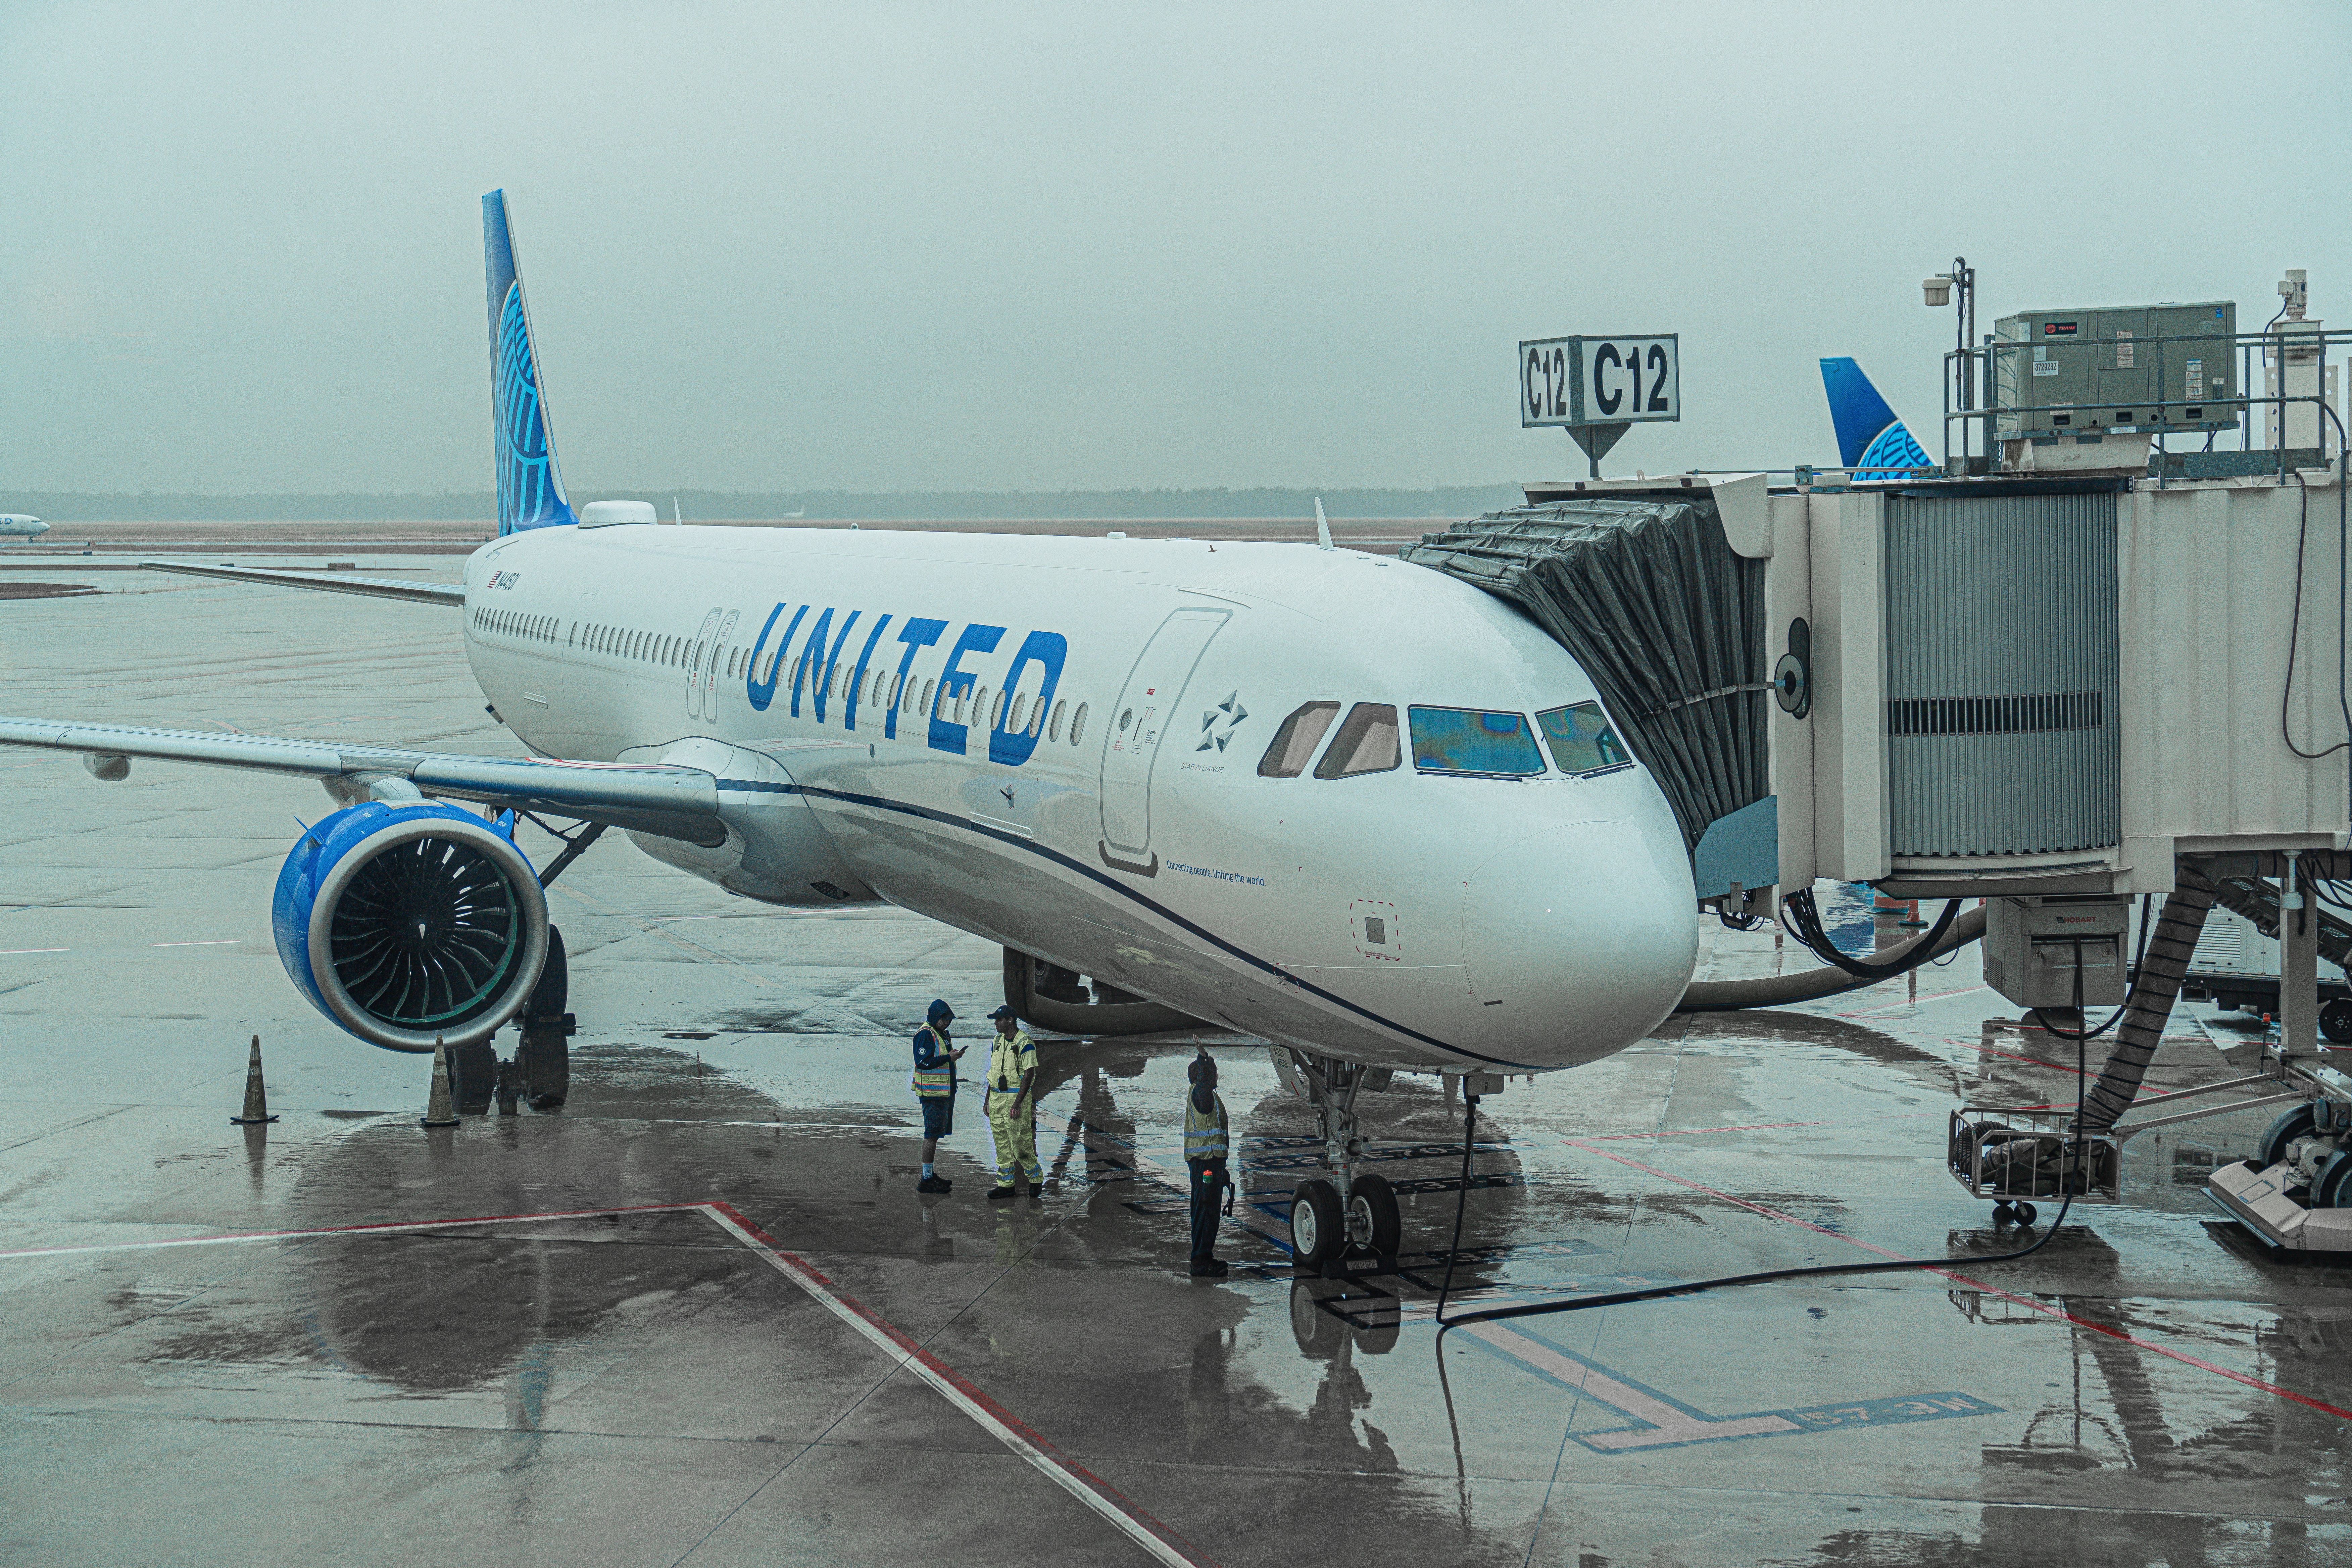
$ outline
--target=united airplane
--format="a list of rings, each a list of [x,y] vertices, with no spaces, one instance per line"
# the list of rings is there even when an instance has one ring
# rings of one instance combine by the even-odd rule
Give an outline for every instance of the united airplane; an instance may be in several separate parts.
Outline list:
[[[293,983],[335,1024],[372,1045],[404,1051],[482,1045],[503,1025],[561,1012],[562,957],[541,889],[596,833],[617,827],[651,857],[746,898],[786,907],[887,902],[1188,1016],[1267,1040],[1317,1110],[1334,1180],[1300,1183],[1291,1225],[1302,1262],[1351,1245],[1394,1253],[1398,1205],[1379,1175],[1358,1172],[1357,1094],[1394,1072],[1511,1074],[1590,1063],[1642,1037],[1675,1006],[1694,966],[1697,917],[1688,857],[1664,794],[1621,744],[1588,677],[1559,646],[1499,600],[1432,570],[1321,544],[675,526],[638,501],[571,503],[562,483],[502,192],[484,200],[499,531],[449,586],[207,566],[210,574],[409,599],[455,615],[473,676],[524,760],[28,719],[0,719],[0,742],[77,751],[99,779],[121,779],[135,760],[224,765],[319,781],[340,805],[293,846],[273,895],[276,940]],[[563,854],[538,871],[514,843],[516,814],[581,825]]]

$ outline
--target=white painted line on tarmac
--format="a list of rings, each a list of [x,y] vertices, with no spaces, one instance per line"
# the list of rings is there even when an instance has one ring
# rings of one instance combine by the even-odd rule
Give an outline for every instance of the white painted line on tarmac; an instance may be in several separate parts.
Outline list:
[[[71,952],[70,948],[45,948],[43,949],[11,950],[0,950],[0,956],[54,953]]]
[[[216,940],[168,942],[161,942],[151,944],[153,948],[174,948],[213,945],[241,945],[240,939],[215,939]]]

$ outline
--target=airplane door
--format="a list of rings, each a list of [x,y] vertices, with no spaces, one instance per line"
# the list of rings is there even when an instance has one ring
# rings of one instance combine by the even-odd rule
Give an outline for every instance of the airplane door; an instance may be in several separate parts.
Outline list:
[[[691,653],[688,686],[688,712],[690,719],[701,716],[703,679],[706,662],[715,654],[715,633],[721,616],[720,609],[714,607],[708,612],[695,640]]]
[[[1150,854],[1150,794],[1152,770],[1186,684],[1211,639],[1230,616],[1230,611],[1204,608],[1184,608],[1172,613],[1154,634],[1139,658],[1109,715],[1099,790],[1105,854],[1143,863]]]
[[[727,644],[740,616],[740,611],[729,611],[711,637],[711,649],[704,664],[701,718],[715,723],[718,719],[717,688],[727,658]]]

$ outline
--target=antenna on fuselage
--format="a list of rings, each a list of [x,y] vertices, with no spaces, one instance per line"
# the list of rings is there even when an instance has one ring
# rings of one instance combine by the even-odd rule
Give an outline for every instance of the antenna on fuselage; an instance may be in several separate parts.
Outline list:
[[[1320,498],[1317,496],[1315,503],[1318,549],[1328,551],[1335,548]]]

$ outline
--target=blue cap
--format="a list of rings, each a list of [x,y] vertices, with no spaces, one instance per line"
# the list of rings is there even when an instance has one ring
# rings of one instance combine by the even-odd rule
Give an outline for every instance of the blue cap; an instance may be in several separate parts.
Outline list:
[[[942,999],[934,999],[929,1007],[928,1019],[931,1022],[951,1021],[954,1016],[948,1004]]]

